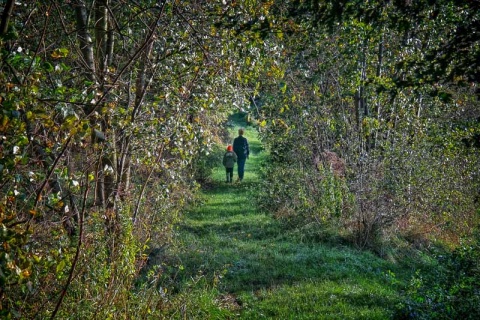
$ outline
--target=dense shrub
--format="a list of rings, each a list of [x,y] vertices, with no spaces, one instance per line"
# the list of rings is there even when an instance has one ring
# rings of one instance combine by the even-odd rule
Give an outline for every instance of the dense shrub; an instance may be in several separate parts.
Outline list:
[[[474,93],[471,89],[445,86],[451,93],[451,99],[440,99],[435,93],[436,87],[398,88],[394,95],[388,94],[371,79],[377,79],[373,68],[366,67],[375,62],[377,56],[368,56],[376,49],[359,47],[342,50],[354,31],[364,30],[353,23],[337,29],[327,42],[315,37],[322,33],[312,34],[312,38],[289,39],[303,49],[294,58],[284,57],[286,77],[276,86],[271,86],[269,94],[261,95],[260,135],[270,154],[272,160],[268,164],[265,196],[261,202],[271,203],[270,208],[280,216],[319,217],[317,221],[321,224],[328,220],[342,226],[341,230],[346,230],[351,241],[360,247],[380,252],[389,239],[406,233],[422,236],[428,241],[432,239],[454,242],[461,236],[467,236],[478,219],[475,215],[475,198],[479,191],[478,152],[471,142],[479,129],[478,121],[471,120],[478,117],[478,111],[473,102]],[[341,187],[334,191],[328,183],[318,177],[324,175],[318,168],[316,160],[329,152],[333,152],[344,160],[346,168]],[[379,40],[391,50],[387,60],[403,54],[396,36]],[[382,81],[396,76],[393,70],[384,70]],[[342,203],[338,210],[332,215],[329,203]],[[364,66],[359,66],[358,61],[366,61]]]
[[[205,183],[211,176],[214,168],[221,165],[222,158],[225,151],[221,146],[217,145],[212,147],[212,150],[203,153],[197,156],[195,160],[192,161],[192,165],[193,177],[200,183]]]
[[[404,311],[409,318],[418,319],[480,319],[480,238],[477,233],[476,240],[472,243],[462,245],[452,252],[444,254],[437,254],[436,257],[438,264],[435,269],[418,271],[415,276],[411,281],[406,292],[407,298],[407,302]]]
[[[313,166],[309,167],[301,164],[295,165],[287,165],[276,163],[267,165],[263,171],[261,192],[258,197],[260,207],[272,213],[278,218],[292,225],[301,225],[305,223],[314,222],[325,225],[332,222],[341,216],[350,214],[350,209],[352,204],[350,196],[344,180],[335,176],[333,172],[328,168],[315,169]]]

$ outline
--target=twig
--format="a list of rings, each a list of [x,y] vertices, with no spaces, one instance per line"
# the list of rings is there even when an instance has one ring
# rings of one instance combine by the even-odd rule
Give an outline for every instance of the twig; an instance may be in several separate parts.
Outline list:
[[[132,218],[133,224],[134,226],[136,223],[137,217],[141,201],[143,197],[147,184],[151,177],[154,171],[155,167],[156,166],[152,166],[152,168],[149,173],[146,180],[142,186],[142,188],[136,204],[135,207],[134,213]],[[163,154],[164,149],[164,145],[162,144],[159,154],[157,157],[156,162],[158,162],[162,156]]]
[[[83,196],[83,200],[82,209],[79,216],[79,233],[77,247],[75,256],[70,269],[68,278],[66,283],[61,293],[58,301],[50,319],[54,319],[56,315],[59,310],[64,298],[70,284],[73,278],[73,276],[79,257],[82,244],[83,232],[83,223],[85,214],[87,198],[88,193],[89,189],[88,175],[86,175],[86,184],[85,191]]]

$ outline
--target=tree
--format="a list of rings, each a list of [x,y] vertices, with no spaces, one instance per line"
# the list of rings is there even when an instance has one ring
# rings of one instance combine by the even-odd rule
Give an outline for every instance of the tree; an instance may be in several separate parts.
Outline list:
[[[210,149],[217,140],[218,128],[234,107],[230,101],[245,101],[243,85],[258,72],[246,66],[262,63],[251,42],[255,32],[229,23],[256,21],[256,3],[246,1],[228,5],[218,2],[199,3],[195,1],[92,1],[76,0],[60,3],[56,1],[7,2],[2,15],[1,61],[2,107],[1,120],[2,144],[0,164],[1,186],[0,222],[2,247],[0,269],[2,315],[53,317],[69,314],[106,317],[126,303],[137,304],[131,292],[135,279],[145,262],[149,246],[160,248],[170,241],[180,210],[193,196],[196,186],[190,171],[192,162]],[[80,306],[79,300],[92,302]]]
[[[419,85],[423,83],[450,82],[458,83],[467,82],[478,83],[478,63],[479,59],[478,38],[478,24],[480,4],[475,1],[444,0],[433,3],[429,1],[377,1],[365,3],[361,1],[312,1],[293,1],[291,6],[298,6],[293,12],[311,15],[306,12],[312,12],[311,19],[317,24],[326,24],[331,28],[335,28],[336,24],[355,19],[377,27],[383,26],[396,31],[401,35],[404,41],[401,45],[422,51],[422,55],[405,57],[398,62],[397,67],[400,73],[414,69],[415,77],[397,78],[397,84],[402,86]],[[420,42],[424,47],[417,47]]]
[[[426,224],[442,225],[441,232],[455,234],[472,231],[451,223],[454,215],[461,215],[464,220],[475,220],[475,195],[479,180],[473,179],[477,161],[474,150],[462,148],[462,141],[471,141],[478,129],[476,122],[478,111],[475,106],[477,81],[471,70],[475,70],[478,52],[474,39],[464,37],[460,45],[454,37],[458,26],[474,26],[478,14],[475,5],[447,1],[431,5],[427,3],[340,2],[293,1],[278,3],[276,11],[286,23],[294,26],[281,43],[289,50],[282,62],[285,75],[279,84],[264,95],[263,118],[263,135],[267,144],[271,145],[274,165],[286,170],[277,169],[289,184],[272,171],[267,179],[267,195],[276,195],[272,201],[262,199],[281,215],[299,215],[303,220],[321,222],[343,220],[355,237],[355,242],[361,246],[381,247],[378,241],[392,234],[387,230],[397,230],[408,221],[409,225]],[[324,173],[318,173],[318,163],[328,170],[329,162],[321,155],[332,151],[345,160],[347,169],[345,182],[348,188],[329,182]],[[468,62],[474,69],[465,70],[464,61]],[[447,55],[452,62],[447,66],[444,59]],[[452,203],[453,198],[463,199]]]

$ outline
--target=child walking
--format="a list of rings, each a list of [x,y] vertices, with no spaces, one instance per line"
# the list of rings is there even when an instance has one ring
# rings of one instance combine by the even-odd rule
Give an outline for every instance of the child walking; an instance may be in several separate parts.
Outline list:
[[[230,184],[233,180],[233,171],[234,165],[237,160],[237,156],[233,149],[232,145],[228,145],[226,153],[224,154],[223,161],[223,165],[225,166],[226,170],[226,182]]]

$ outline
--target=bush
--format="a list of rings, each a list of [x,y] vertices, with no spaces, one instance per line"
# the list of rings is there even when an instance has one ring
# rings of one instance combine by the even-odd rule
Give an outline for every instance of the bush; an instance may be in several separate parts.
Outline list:
[[[263,180],[262,191],[258,196],[258,200],[260,207],[272,213],[279,219],[294,225],[302,225],[310,222],[314,222],[323,225],[337,221],[342,216],[349,214],[350,202],[350,197],[343,179],[335,176],[329,169],[323,169],[318,170],[313,167],[277,164],[275,166],[267,165],[267,169],[263,173]]]
[[[211,151],[207,153],[200,154],[195,161],[192,162],[192,166],[193,176],[196,181],[200,183],[205,183],[211,178],[212,174],[214,168],[221,165],[224,152],[224,149],[219,145],[214,145]]]
[[[418,271],[416,275],[411,281],[407,291],[407,303],[404,310],[407,317],[418,319],[480,319],[480,235],[477,234],[475,241],[469,244],[463,245],[452,252],[445,254],[437,254],[438,267],[433,270]]]

